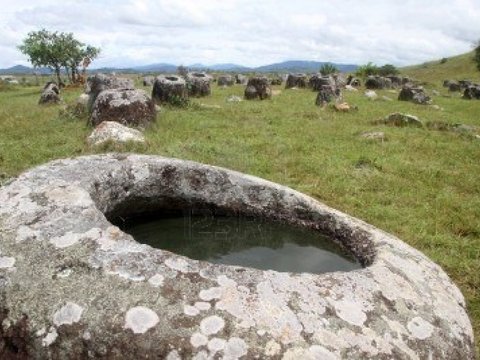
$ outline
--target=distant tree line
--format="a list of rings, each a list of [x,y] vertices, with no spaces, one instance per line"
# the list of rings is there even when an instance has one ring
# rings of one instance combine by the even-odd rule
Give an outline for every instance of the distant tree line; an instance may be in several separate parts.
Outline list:
[[[80,75],[79,69],[80,65],[84,76],[86,69],[94,59],[98,57],[100,49],[83,43],[77,40],[72,33],[56,32],[52,32],[42,29],[43,30],[30,32],[18,48],[23,54],[28,56],[30,61],[34,67],[45,66],[51,68],[54,72],[57,78],[58,84],[62,83],[60,75],[62,67],[71,83],[76,83],[83,78]]]
[[[371,62],[368,63],[360,66],[359,66],[356,71],[356,75],[358,76],[365,77],[375,75],[384,76],[391,75],[395,75],[399,73],[399,71],[394,65],[390,64],[386,64],[380,67],[376,65]]]

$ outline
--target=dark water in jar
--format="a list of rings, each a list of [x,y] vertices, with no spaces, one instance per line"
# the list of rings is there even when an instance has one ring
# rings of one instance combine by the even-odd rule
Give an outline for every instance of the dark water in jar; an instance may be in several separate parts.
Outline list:
[[[336,271],[348,271],[361,268],[359,262],[327,237],[318,232],[281,223],[256,218],[240,216],[232,216],[182,215],[184,216],[165,217],[143,220],[137,217],[134,222],[130,221],[121,226],[124,231],[132,235],[138,242],[186,256],[192,259],[207,261],[213,263],[250,267],[265,270],[273,270],[283,272],[293,272],[322,273]]]

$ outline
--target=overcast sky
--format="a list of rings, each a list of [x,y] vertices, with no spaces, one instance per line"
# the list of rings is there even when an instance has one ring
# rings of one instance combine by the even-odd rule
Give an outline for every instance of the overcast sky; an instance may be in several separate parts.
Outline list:
[[[81,41],[102,48],[102,56],[93,63],[92,67],[142,65],[154,63],[195,64],[235,63],[250,66],[255,66],[295,59],[326,61],[351,64],[363,64],[371,61],[379,65],[390,63],[400,66],[451,56],[470,51],[474,42],[480,38],[480,0],[308,0],[124,0],[13,0],[0,0],[0,68],[9,67],[18,64],[28,65],[28,59],[15,48],[29,32],[43,28],[74,33]]]

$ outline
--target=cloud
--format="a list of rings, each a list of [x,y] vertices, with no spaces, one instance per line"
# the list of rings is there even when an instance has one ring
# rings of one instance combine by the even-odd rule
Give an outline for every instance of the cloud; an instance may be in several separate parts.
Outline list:
[[[20,0],[3,5],[0,15],[0,47],[2,51],[0,67],[12,66],[18,63],[27,63],[27,59],[15,49],[28,32],[42,28],[74,33],[82,41],[102,48],[102,54],[93,66],[127,66],[161,62],[168,62],[177,64],[233,62],[252,66],[292,59],[317,60],[360,64],[372,61],[378,64],[391,63],[398,65],[412,64],[469,51],[473,42],[480,37],[480,9],[475,0],[457,0],[420,3],[415,0],[365,0],[361,2],[350,0],[324,2],[303,0],[294,1],[252,0],[132,0],[119,2],[112,0],[41,1]]]

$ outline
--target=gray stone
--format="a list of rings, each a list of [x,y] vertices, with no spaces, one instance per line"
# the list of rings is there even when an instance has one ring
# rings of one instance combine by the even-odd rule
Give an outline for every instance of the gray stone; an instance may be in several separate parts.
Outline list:
[[[320,74],[315,74],[311,76],[307,85],[315,91],[320,91],[322,88],[322,86],[329,86],[333,89],[337,88],[336,87],[335,79],[331,76],[323,76]]]
[[[378,98],[378,96],[376,92],[372,90],[368,90],[366,91],[365,91],[364,95],[371,100],[374,100]]]
[[[92,132],[87,139],[87,143],[91,146],[97,146],[102,144],[106,142],[123,143],[130,142],[134,142],[145,143],[145,139],[141,131],[135,129],[129,128],[116,122],[108,121],[104,121],[97,126]]]
[[[468,100],[475,99],[480,99],[480,86],[473,86],[475,85],[467,87],[464,91],[463,98]]]
[[[418,117],[412,115],[399,113],[400,112],[396,112],[389,115],[385,117],[382,121],[384,124],[399,127],[410,126],[419,127],[423,127],[423,123],[420,121]]]
[[[143,85],[144,87],[149,86],[153,86],[154,80],[155,82],[155,77],[151,76],[145,76],[143,79]]]
[[[43,89],[38,103],[42,105],[52,104],[56,104],[60,102],[61,101],[60,94],[60,90],[58,86],[55,82],[48,82],[44,87]]]
[[[261,100],[270,99],[272,95],[272,91],[269,82],[269,78],[262,76],[257,76],[249,78],[245,91],[244,95],[247,100],[257,99],[257,98]]]
[[[226,100],[228,102],[232,103],[244,101],[243,100],[241,97],[234,95],[229,96]]]
[[[322,85],[322,86],[316,97],[315,104],[318,106],[325,106],[333,100],[337,98],[337,95],[333,86],[329,85]]]
[[[475,359],[473,333],[462,294],[443,270],[424,255],[393,236],[291,189],[259,178],[220,168],[187,161],[151,156],[120,154],[107,154],[55,161],[28,171],[0,190],[0,350],[2,358],[49,359],[94,358],[116,359],[221,357],[251,359],[257,358],[314,359],[346,358],[353,359]],[[195,204],[231,209],[243,213],[284,221],[323,232],[352,252],[365,267],[356,271],[319,274],[274,272],[198,261],[140,244],[109,221],[133,214],[175,207],[187,208]]]
[[[125,90],[113,89],[102,91],[97,97],[93,105],[91,115],[89,120],[91,125],[95,126],[104,121],[114,121],[124,125],[145,127],[156,118],[155,104],[148,96],[144,90]]]
[[[186,75],[187,86],[188,92],[188,96],[195,97],[203,97],[211,95],[211,89],[210,85],[211,81],[211,77],[207,74],[202,72],[191,72]]]
[[[298,74],[288,74],[288,75],[285,88],[287,89],[294,88],[306,88],[307,86],[307,77],[305,74],[301,73],[296,73]]]
[[[236,74],[235,77],[235,83],[238,84],[242,85],[246,85],[248,80],[247,76],[240,74]]]
[[[360,135],[362,139],[371,140],[382,141],[382,142],[386,140],[386,136],[384,132],[365,132]]]
[[[122,90],[131,90],[135,89],[134,82],[132,79],[117,77],[114,75],[106,75],[101,73],[88,77],[85,87],[85,93],[89,95],[88,109],[90,113],[92,111],[92,107],[97,97],[102,91],[107,90],[111,90],[115,89]]]
[[[410,101],[417,104],[424,105],[430,105],[431,101],[430,97],[426,95],[424,89],[421,87],[416,87],[404,86],[400,92],[398,98],[398,100],[403,101]]]
[[[233,76],[229,75],[220,75],[219,77],[218,75],[217,82],[218,86],[233,86],[235,82],[235,80]]]
[[[176,105],[187,100],[188,98],[188,94],[186,81],[182,78],[176,75],[159,75],[155,80],[152,91],[152,99],[158,104],[167,104]]]
[[[392,88],[392,81],[388,78],[383,77],[379,76],[368,76],[365,82],[365,87],[368,89],[388,89]]]

